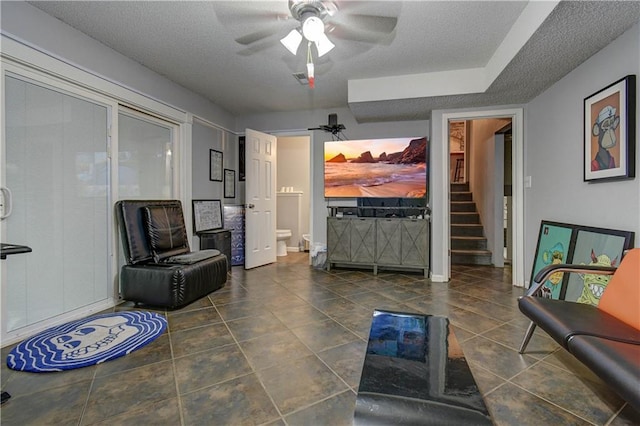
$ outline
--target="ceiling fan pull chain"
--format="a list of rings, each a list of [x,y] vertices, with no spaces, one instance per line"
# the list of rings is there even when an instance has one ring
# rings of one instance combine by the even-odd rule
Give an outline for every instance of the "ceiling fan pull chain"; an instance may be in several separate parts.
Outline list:
[[[315,85],[314,70],[314,65],[312,60],[311,47],[311,42],[308,42],[307,63],[307,67],[308,75],[307,77],[309,82],[309,86],[312,90],[313,89]]]

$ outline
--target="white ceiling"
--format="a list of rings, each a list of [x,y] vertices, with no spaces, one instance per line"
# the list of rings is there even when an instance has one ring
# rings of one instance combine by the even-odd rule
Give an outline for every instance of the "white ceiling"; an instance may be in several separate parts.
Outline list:
[[[305,71],[306,50],[301,47],[297,56],[291,55],[278,41],[299,23],[289,18],[287,0],[273,1],[114,1],[38,1],[29,3],[169,79],[207,98],[235,115],[344,107],[348,105],[358,121],[378,121],[424,119],[432,109],[526,103],[640,20],[640,2],[560,2],[486,1],[335,1],[339,10],[331,22],[354,29],[359,15],[397,17],[397,24],[393,33],[359,32],[360,42],[342,38],[338,32],[327,34],[337,47],[321,58],[314,57],[316,72],[316,89],[301,85],[291,74]],[[234,40],[258,32],[272,35],[244,46]]]

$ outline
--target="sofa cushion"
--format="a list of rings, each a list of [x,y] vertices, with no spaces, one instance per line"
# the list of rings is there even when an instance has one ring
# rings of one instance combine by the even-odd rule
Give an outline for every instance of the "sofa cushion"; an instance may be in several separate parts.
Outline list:
[[[640,329],[640,314],[639,310],[640,292],[640,248],[634,248],[625,255],[616,271],[610,280],[601,297],[598,308],[614,316],[623,322],[637,329]]]
[[[190,252],[187,237],[182,211],[179,207],[169,206],[145,206],[143,210],[144,225],[151,251],[156,262],[158,262],[166,258]]]
[[[633,407],[640,412],[640,345],[630,344],[604,339],[592,336],[573,336],[568,343],[568,351],[596,374]]]
[[[164,263],[179,264],[187,265],[199,262],[203,260],[215,257],[220,255],[222,253],[216,249],[209,249],[195,252],[191,252],[174,256],[168,257],[163,260]]]
[[[544,330],[561,345],[566,348],[568,339],[575,335],[590,335],[617,341],[640,344],[640,331],[620,321],[616,318],[592,305],[531,296],[524,296],[519,299],[518,306],[523,313]]]

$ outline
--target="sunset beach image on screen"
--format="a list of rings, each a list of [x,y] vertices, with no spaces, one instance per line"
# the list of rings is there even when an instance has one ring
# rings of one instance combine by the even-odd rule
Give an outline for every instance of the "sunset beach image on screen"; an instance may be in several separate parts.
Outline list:
[[[426,196],[428,159],[427,140],[426,136],[425,137],[396,138],[338,141],[328,141],[324,143],[324,175],[325,197],[330,198],[386,197],[421,198]]]

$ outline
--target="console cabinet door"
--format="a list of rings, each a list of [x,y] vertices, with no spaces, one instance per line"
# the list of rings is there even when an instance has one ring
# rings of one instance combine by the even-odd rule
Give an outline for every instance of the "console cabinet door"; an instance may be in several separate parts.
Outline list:
[[[376,240],[376,263],[384,265],[401,265],[401,225],[402,221],[397,219],[377,219]]]
[[[360,218],[360,219],[351,219],[350,242],[350,252],[351,262],[358,263],[370,263],[374,262],[375,256],[375,219],[370,219]]]
[[[402,259],[401,263],[404,265],[417,266],[426,266],[428,263],[428,221],[419,219],[413,220],[411,219],[401,220],[401,247]]]
[[[329,262],[349,262],[351,257],[350,254],[350,249],[351,245],[350,240],[351,219],[335,218],[331,217],[327,219],[327,246],[329,258]]]

